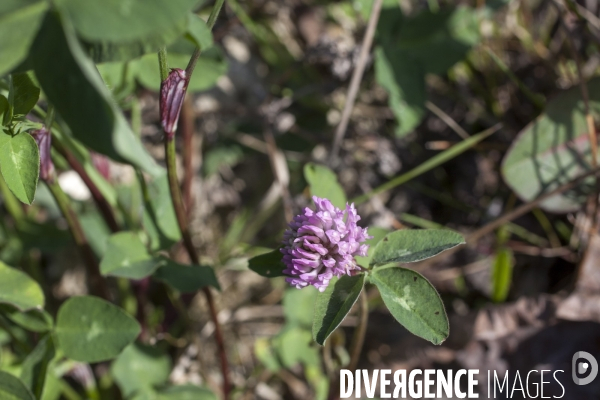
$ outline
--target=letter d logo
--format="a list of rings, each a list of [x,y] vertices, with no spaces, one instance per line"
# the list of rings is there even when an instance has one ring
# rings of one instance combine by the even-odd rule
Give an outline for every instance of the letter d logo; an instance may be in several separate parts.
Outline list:
[[[592,382],[596,377],[598,373],[598,364],[596,359],[592,355],[584,351],[580,351],[575,353],[572,359],[572,377],[575,384],[580,385],[586,385]],[[579,378],[578,374],[580,375],[585,373],[591,368],[589,375],[585,378]],[[588,362],[580,362],[578,366],[578,360],[584,359]]]

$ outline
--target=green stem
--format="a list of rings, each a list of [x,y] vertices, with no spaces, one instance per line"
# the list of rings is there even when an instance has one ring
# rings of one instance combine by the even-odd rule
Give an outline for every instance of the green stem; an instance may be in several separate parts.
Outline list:
[[[224,3],[224,0],[216,0],[215,4],[208,19],[207,24],[210,30],[212,30],[215,24],[217,18]]]
[[[166,139],[165,142],[165,150],[167,169],[169,187],[176,216],[184,244],[189,254],[191,260],[193,264],[199,265],[200,261],[192,240],[187,224],[187,219],[177,176],[175,141]]]
[[[185,210],[177,177],[175,144],[173,138],[169,139],[165,138],[165,151],[170,192],[178,223],[181,233],[184,245],[190,258],[194,264],[199,265],[200,260],[192,241],[187,224],[187,219]],[[228,399],[230,390],[229,373],[229,369],[222,329],[218,319],[213,297],[210,290],[207,286],[203,291],[206,297],[210,312],[211,318],[215,326],[215,335],[220,359],[223,378],[223,390],[224,398]]]
[[[192,241],[187,222],[187,218],[177,176],[176,161],[176,152],[174,138],[168,138],[165,134],[165,154],[169,187],[172,201],[183,242],[192,263],[199,265],[200,260]],[[204,287],[203,292],[207,300],[211,318],[215,326],[215,337],[219,355],[223,380],[223,395],[224,399],[229,399],[230,388],[229,369],[225,344],[220,323],[219,323],[215,304],[212,293],[208,287]],[[161,48],[158,54],[161,77],[162,82],[168,77],[167,59],[166,48]],[[191,79],[192,74],[200,54],[200,49],[197,47],[190,59],[186,71],[187,80]],[[217,16],[225,0],[217,0],[210,15],[208,24],[211,29],[214,24]]]
[[[52,104],[48,104],[48,107],[44,121],[45,128],[49,131],[51,131],[53,122],[54,122],[55,114],[54,106]]]
[[[160,48],[158,52],[159,69],[160,73],[161,82],[165,81],[167,78],[169,74],[169,70],[168,65],[166,48]]]
[[[217,18],[224,3],[224,0],[216,0],[210,15],[208,19],[207,24],[210,30],[213,28]],[[198,46],[194,51],[192,55],[186,68],[186,76],[190,79],[192,75],[202,50]]]
[[[105,279],[101,276],[98,262],[94,253],[88,242],[77,215],[70,205],[70,201],[56,180],[46,182],[47,185],[58,205],[63,215],[66,220],[72,235],[88,268],[92,290],[96,294],[105,299],[109,300],[110,296]]]

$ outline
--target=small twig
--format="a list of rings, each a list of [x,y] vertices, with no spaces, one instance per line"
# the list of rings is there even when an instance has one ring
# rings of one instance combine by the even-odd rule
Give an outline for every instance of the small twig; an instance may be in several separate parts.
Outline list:
[[[352,76],[340,122],[336,130],[334,139],[331,159],[337,158],[341,142],[346,132],[354,104],[356,99],[363,74],[365,70],[369,54],[375,34],[377,24],[381,11],[383,0],[374,0],[365,35],[361,48],[358,60]]]
[[[463,139],[467,139],[470,136],[467,131],[462,128],[456,121],[441,109],[431,102],[426,100],[425,106],[433,113],[444,122],[455,132]]]

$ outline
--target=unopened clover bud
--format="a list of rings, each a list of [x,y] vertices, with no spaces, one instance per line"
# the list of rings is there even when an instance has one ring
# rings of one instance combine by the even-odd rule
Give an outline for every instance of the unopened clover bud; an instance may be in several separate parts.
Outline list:
[[[181,69],[173,68],[166,79],[161,83],[160,104],[160,111],[161,123],[169,141],[172,139],[175,133],[176,128],[189,80],[188,79],[185,71]]]
[[[40,162],[40,168],[39,177],[44,181],[48,182],[53,180],[55,176],[55,171],[51,156],[51,134],[44,126],[41,129],[32,131],[31,134],[35,140],[39,148]]]

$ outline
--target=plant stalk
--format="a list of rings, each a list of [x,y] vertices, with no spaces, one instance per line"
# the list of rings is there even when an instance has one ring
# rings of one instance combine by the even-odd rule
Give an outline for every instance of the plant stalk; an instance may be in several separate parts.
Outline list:
[[[187,218],[177,177],[175,144],[173,139],[165,139],[165,149],[169,186],[172,200],[183,241],[185,247],[193,264],[200,265],[199,257],[193,244],[187,224]],[[229,396],[230,387],[229,376],[229,369],[224,341],[221,325],[219,323],[213,296],[209,288],[205,287],[203,290],[209,307],[211,318],[215,326],[215,338],[217,343],[223,378],[223,393],[226,400]]]
[[[189,256],[193,264],[199,265],[200,261],[189,232],[186,213],[182,198],[177,176],[176,159],[176,152],[174,138],[169,139],[165,135],[165,154],[169,187],[173,204],[184,245]],[[203,291],[209,307],[211,318],[215,326],[215,337],[217,344],[223,378],[223,395],[226,400],[229,396],[230,387],[229,376],[229,369],[223,336],[212,294],[209,288],[205,287]],[[159,52],[159,63],[161,67],[161,77],[166,70],[166,52],[163,50]]]
[[[165,136],[165,154],[170,192],[178,223],[181,233],[184,245],[191,260],[195,264],[199,265],[200,260],[192,241],[187,224],[187,218],[184,204],[182,198],[177,176],[176,161],[176,152],[174,138]],[[206,287],[203,289],[209,308],[211,318],[215,326],[215,338],[218,350],[223,378],[223,397],[228,400],[230,391],[229,370],[224,340],[220,323],[219,324],[215,303],[210,288]],[[161,48],[158,53],[161,82],[168,78],[169,73],[167,63],[167,54],[165,48]],[[196,48],[185,70],[187,79],[191,79],[192,74],[194,70],[202,49]],[[217,17],[223,5],[224,0],[216,0],[208,20],[209,30],[213,27]]]
[[[217,17],[224,3],[224,0],[216,0],[210,15],[208,19],[207,24],[210,30],[213,28]],[[202,50],[198,47],[197,47],[191,57],[185,71],[188,79],[190,79],[198,60]]]

